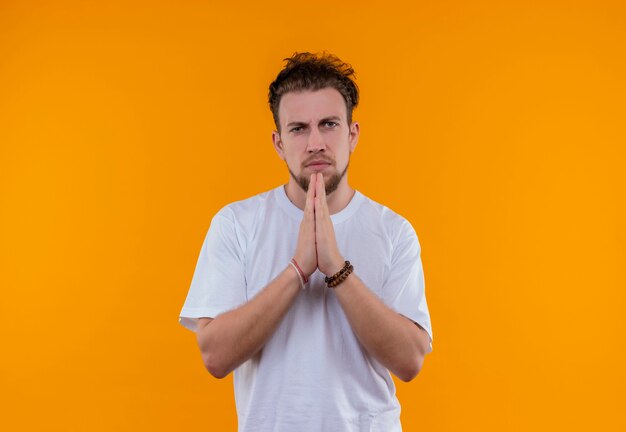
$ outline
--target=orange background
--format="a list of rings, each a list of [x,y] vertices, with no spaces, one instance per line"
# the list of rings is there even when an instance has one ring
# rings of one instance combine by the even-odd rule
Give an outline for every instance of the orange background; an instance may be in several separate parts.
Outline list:
[[[625,430],[625,297],[626,27],[626,5],[622,1],[316,2],[84,1],[2,1],[0,7],[0,324],[2,343],[0,360],[1,416],[4,430],[236,430],[232,379],[215,380],[204,370],[194,335],[177,323],[210,218],[221,206],[287,182],[287,172],[271,147],[272,118],[266,102],[268,85],[294,50],[331,51],[355,67],[362,98],[354,118],[361,123],[361,138],[349,170],[352,186],[410,219],[420,238],[435,345],[416,381],[397,384],[406,431]]]

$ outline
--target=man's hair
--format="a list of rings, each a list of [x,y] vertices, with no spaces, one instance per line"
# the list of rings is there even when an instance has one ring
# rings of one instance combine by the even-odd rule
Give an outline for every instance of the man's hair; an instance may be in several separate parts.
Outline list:
[[[296,92],[308,90],[313,91],[329,87],[336,89],[343,97],[346,105],[348,126],[352,121],[352,110],[357,107],[359,96],[358,87],[354,81],[355,73],[351,65],[343,62],[337,57],[324,51],[320,54],[314,54],[307,52],[300,53],[296,52],[289,58],[284,59],[287,63],[269,87],[269,103],[277,130],[280,132],[280,125],[278,112],[280,101],[283,95],[290,92]]]

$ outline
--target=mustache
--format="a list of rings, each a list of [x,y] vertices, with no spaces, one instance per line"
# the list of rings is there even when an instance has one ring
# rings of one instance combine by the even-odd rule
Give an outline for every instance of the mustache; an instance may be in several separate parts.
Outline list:
[[[301,165],[306,166],[313,162],[313,161],[318,162],[325,162],[334,165],[334,160],[331,159],[326,157],[322,157],[316,156],[317,157],[312,157],[306,160]]]

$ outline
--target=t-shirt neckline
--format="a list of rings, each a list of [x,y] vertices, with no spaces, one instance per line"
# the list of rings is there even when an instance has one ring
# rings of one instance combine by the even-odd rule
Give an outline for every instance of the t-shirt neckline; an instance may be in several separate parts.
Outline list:
[[[337,213],[330,215],[333,224],[341,223],[351,217],[357,210],[364,200],[365,196],[356,189],[354,194],[347,206]],[[292,217],[299,220],[302,220],[303,214],[303,210],[299,209],[296,205],[291,202],[286,193],[285,185],[281,185],[274,189],[274,194],[279,205]]]

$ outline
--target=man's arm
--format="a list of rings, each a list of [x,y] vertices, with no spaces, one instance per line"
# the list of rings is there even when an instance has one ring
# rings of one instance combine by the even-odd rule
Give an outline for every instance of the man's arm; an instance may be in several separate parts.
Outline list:
[[[198,325],[197,338],[204,364],[208,371],[217,378],[222,378],[226,376],[237,367],[257,353],[265,344],[267,340],[274,332],[297,296],[301,288],[298,276],[294,270],[289,266],[251,300],[238,308],[219,315],[212,320],[204,320]]]
[[[205,366],[212,375],[222,379],[237,367],[257,353],[265,344],[276,329],[296,298],[301,287],[298,273],[288,265],[281,273],[250,301],[235,309],[219,315],[213,319],[204,319],[198,327],[197,339]],[[307,196],[296,248],[295,258],[301,269],[307,277],[317,269],[317,260],[315,244],[314,187],[310,187]]]
[[[365,285],[353,272],[346,280],[334,288],[338,299],[359,341],[369,353],[401,380],[407,382],[413,379],[419,372],[423,364],[425,354],[429,352],[430,337],[427,332],[408,319],[389,308],[372,292]]]
[[[387,307],[375,294],[370,291],[353,272],[334,289],[342,307],[361,345],[375,358],[403,381],[410,381],[418,374],[422,366],[424,357],[429,351],[430,338],[426,331],[417,326],[410,320]],[[323,179],[321,174],[316,182],[315,211],[316,243],[319,269],[328,276],[333,275],[343,267],[344,261],[337,247],[334,231],[327,204]]]

